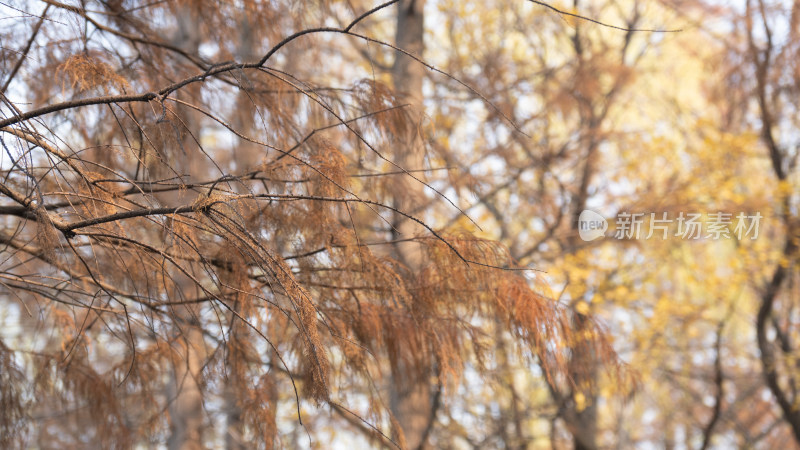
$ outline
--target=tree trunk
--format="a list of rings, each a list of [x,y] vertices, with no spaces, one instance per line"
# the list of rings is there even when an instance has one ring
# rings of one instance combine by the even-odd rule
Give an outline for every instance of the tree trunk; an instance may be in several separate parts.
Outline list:
[[[572,434],[575,450],[593,450],[597,448],[596,438],[597,434],[597,396],[593,392],[597,374],[597,356],[591,342],[580,341],[576,345],[571,362],[570,372],[573,377],[576,386],[574,395],[582,395],[585,399],[585,405],[572,404],[575,410],[569,427]],[[574,332],[576,336],[581,336],[586,328],[588,318],[577,312],[574,321]]]
[[[402,432],[407,448],[414,449],[425,447],[425,440],[433,420],[431,382],[432,366],[419,368],[403,367],[416,358],[399,355],[392,372],[392,391],[390,401],[391,410]],[[424,144],[420,129],[423,114],[422,91],[424,67],[406,55],[396,52],[392,73],[395,90],[398,96],[398,103],[410,105],[403,109],[408,118],[405,127],[398,133],[394,156],[395,163],[403,169],[410,171],[424,167]],[[423,57],[424,14],[424,0],[402,0],[398,5],[396,46],[418,57]],[[394,206],[399,210],[409,214],[417,213],[424,200],[424,186],[408,174],[399,177],[393,188]],[[416,277],[422,262],[422,248],[417,242],[398,242],[395,248],[396,256],[409,270],[409,277]],[[399,215],[395,215],[394,224],[397,239],[410,239],[422,231],[418,224]],[[397,429],[394,436],[398,437]]]
[[[204,415],[203,411],[202,372],[206,356],[205,345],[202,330],[196,325],[200,307],[196,305],[181,305],[173,308],[179,336],[175,343],[175,355],[173,359],[174,376],[169,401],[170,436],[168,440],[168,449],[173,450],[191,450],[204,448],[203,443]],[[196,147],[195,138],[199,138],[200,124],[195,112],[188,108],[179,106],[177,110],[182,122],[174,124],[183,134],[178,136],[183,148],[177,151],[175,164],[181,169],[189,169],[179,173],[202,173],[190,168],[200,162],[191,156]],[[179,6],[178,19],[178,29],[173,39],[174,44],[191,54],[197,54],[201,41],[200,29],[197,16],[189,5]],[[177,94],[188,102],[197,102],[199,98],[199,85],[195,85]]]
[[[243,450],[247,448],[243,438],[245,427],[241,405],[241,394],[247,390],[242,386],[237,386],[237,383],[245,383],[244,379],[237,379],[239,373],[237,365],[243,362],[235,360],[242,357],[235,349],[238,340],[247,338],[243,325],[232,312],[229,316],[231,324],[226,361],[228,372],[227,385],[225,389],[225,412],[226,418],[225,449],[230,450]],[[244,134],[249,135],[253,132],[256,108],[248,92],[251,83],[243,72],[237,76],[240,86],[240,90],[236,99],[236,112],[230,120],[234,129],[239,130]],[[238,19],[239,27],[239,36],[237,60],[241,62],[252,61],[256,55],[256,38],[249,12],[245,9]],[[260,158],[259,147],[241,139],[233,149],[232,154],[233,161],[229,161],[230,170],[241,172],[252,169]],[[231,306],[237,314],[241,312],[240,304],[238,300]]]
[[[203,358],[204,352],[202,331],[193,325],[184,328],[176,350],[176,356],[173,363],[175,376],[173,383],[169,415],[171,423],[168,444],[169,450],[192,450],[204,448],[202,435],[203,427],[203,398],[199,380],[204,362]]]
[[[422,88],[424,73],[424,65],[397,51],[392,71],[392,76],[399,103],[409,105],[403,110],[407,117],[406,125],[398,134],[394,157],[395,163],[403,169],[410,171],[424,168],[424,144],[419,128],[423,117]],[[424,19],[423,14],[424,0],[403,0],[398,5],[396,46],[417,57],[422,57],[423,49]],[[398,178],[393,190],[395,207],[404,213],[415,214],[424,200],[424,186],[408,174]],[[414,272],[422,262],[421,246],[415,242],[400,242],[396,246],[400,259]],[[418,224],[398,214],[395,218],[394,226],[402,239],[410,238],[422,231]],[[414,176],[423,177],[416,172]]]

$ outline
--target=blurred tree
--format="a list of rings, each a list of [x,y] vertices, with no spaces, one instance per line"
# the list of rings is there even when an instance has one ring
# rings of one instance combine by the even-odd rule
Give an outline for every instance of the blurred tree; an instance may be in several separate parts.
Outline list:
[[[620,148],[632,128],[643,122],[630,107],[647,94],[633,90],[637,76],[648,76],[652,48],[664,35],[636,28],[659,28],[667,16],[647,15],[641,2],[576,3],[563,11],[620,26],[616,28],[553,14],[551,10],[526,2],[501,1],[479,5],[462,5],[447,1],[441,8],[449,23],[433,42],[444,42],[453,47],[439,53],[446,61],[436,62],[475,87],[528,134],[519,133],[499,113],[480,104],[480,98],[456,83],[438,85],[434,103],[442,113],[436,116],[439,156],[450,164],[463,164],[454,183],[464,198],[478,198],[465,206],[496,227],[486,235],[506,243],[515,259],[539,267],[546,267],[554,286],[563,286],[561,297],[574,311],[573,331],[580,336],[584,315],[600,305],[597,283],[603,280],[613,285],[615,274],[629,269],[622,260],[612,260],[599,249],[607,243],[585,243],[578,238],[578,218],[583,209],[605,205],[614,152]],[[560,427],[563,423],[575,448],[598,448],[598,436],[610,420],[599,417],[600,392],[603,382],[592,347],[577,343],[569,359],[569,378],[547,380],[537,394],[520,394],[512,382],[496,427],[505,446],[522,449],[539,440],[530,424],[509,426],[518,417],[551,418],[551,446],[557,446]],[[487,117],[478,131],[466,130],[467,116],[452,111],[462,111]],[[519,367],[510,366],[498,379],[499,384],[518,377]],[[471,154],[459,160],[451,155],[464,150]],[[453,215],[452,223],[468,226],[462,218]],[[471,146],[453,143],[457,138],[469,141]],[[635,120],[624,125],[629,113]],[[528,378],[528,387],[538,383]]]
[[[624,447],[649,444],[662,447],[786,446],[791,440],[791,426],[758,374],[774,366],[780,391],[792,392],[792,371],[787,370],[796,352],[790,344],[794,318],[764,321],[766,341],[782,350],[760,351],[753,326],[775,271],[797,258],[783,256],[786,232],[795,219],[773,219],[795,210],[796,175],[788,168],[795,157],[796,113],[791,99],[796,86],[795,29],[795,2],[751,3],[749,9],[704,2],[575,2],[561,9],[625,28],[682,28],[681,33],[630,32],[551,14],[523,2],[501,1],[478,5],[444,2],[439,9],[447,24],[435,33],[432,61],[473,86],[534,139],[517,133],[502,117],[457,83],[438,83],[430,100],[437,132],[434,146],[444,164],[459,165],[458,175],[450,178],[464,209],[492,225],[483,233],[455,214],[450,222],[505,243],[518,261],[547,270],[551,285],[563,289],[560,297],[578,312],[592,312],[604,318],[616,339],[617,350],[642,374],[642,394],[631,399],[628,390],[591,373],[591,355],[573,355],[571,383],[537,377],[538,369],[511,365],[496,372],[496,383],[475,391],[473,403],[489,401],[499,410],[488,425],[471,429],[452,427],[441,430],[471,442],[517,448],[529,446]],[[675,235],[679,213],[763,214],[759,239],[687,239]],[[621,212],[645,213],[640,239],[582,241],[576,235],[577,216],[588,207],[611,219]],[[764,102],[760,101],[751,39],[759,53],[770,47],[769,65]],[[646,239],[651,213],[672,218],[670,237]],[[774,113],[771,126],[779,151],[770,150],[769,138],[762,130],[761,104]],[[788,182],[773,177],[773,155],[777,155]],[[762,359],[776,353],[777,365],[764,365]],[[790,297],[793,288],[785,286],[777,294]],[[503,354],[501,332],[495,355]],[[792,198],[787,209],[777,199]],[[473,117],[486,119],[475,128]]]
[[[725,93],[717,91],[717,96],[726,95],[734,100],[727,105],[725,126],[733,130],[751,130],[759,136],[759,158],[769,163],[760,178],[768,180],[773,189],[761,195],[770,220],[768,258],[748,267],[755,274],[750,283],[757,299],[756,338],[764,381],[775,400],[782,416],[794,435],[795,445],[800,445],[800,413],[796,407],[800,397],[795,386],[799,381],[797,340],[800,329],[798,325],[798,259],[800,255],[800,223],[798,219],[798,179],[796,171],[800,148],[797,133],[800,126],[800,112],[796,100],[800,90],[800,74],[797,63],[800,52],[800,2],[770,2],[760,0],[745,2],[743,11],[732,18],[736,32],[733,38],[725,40]]]

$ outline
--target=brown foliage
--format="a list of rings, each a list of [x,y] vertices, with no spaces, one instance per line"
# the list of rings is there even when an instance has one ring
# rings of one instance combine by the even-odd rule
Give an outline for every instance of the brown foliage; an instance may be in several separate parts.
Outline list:
[[[63,97],[21,77],[14,82],[31,88],[42,106],[26,116],[5,110],[1,133],[15,164],[4,166],[0,207],[6,230],[2,232],[2,302],[11,308],[20,330],[0,345],[0,446],[37,437],[41,447],[97,446],[110,447],[163,443],[170,427],[170,379],[192,351],[203,356],[202,369],[190,374],[201,388],[208,434],[226,413],[236,439],[270,448],[279,445],[278,421],[296,420],[311,429],[320,422],[300,407],[308,402],[342,412],[345,404],[360,404],[346,421],[383,440],[385,424],[394,422],[382,392],[389,371],[422,378],[421,368],[435,366],[446,392],[454,392],[466,366],[477,362],[483,372],[492,356],[491,336],[497,329],[514,337],[530,361],[541,360],[551,377],[569,378],[565,356],[584,340],[591,343],[600,359],[614,367],[617,359],[595,325],[573,336],[571,310],[546,294],[540,281],[515,267],[505,248],[494,242],[432,228],[433,218],[424,211],[397,211],[385,194],[408,172],[389,164],[391,137],[413,126],[390,90],[380,82],[360,80],[348,88],[325,88],[326,77],[295,62],[322,52],[299,35],[270,60],[212,64],[198,50],[179,49],[156,36],[178,31],[167,28],[155,32],[147,18],[165,14],[172,19],[192,2],[122,9],[129,2],[103,2],[93,6],[107,9],[101,20],[81,9],[60,5],[57,12],[108,38],[72,36],[54,47],[35,48],[44,56],[70,55],[55,72],[65,77]],[[280,2],[245,2],[232,20],[225,14],[230,5],[203,4],[195,25],[205,33],[204,44],[219,43],[213,61],[234,57],[237,30],[247,19],[253,42],[278,42],[309,19],[301,14],[284,16]],[[422,243],[426,251],[421,271],[412,270],[390,255],[392,212],[421,224],[427,234],[402,237]],[[279,404],[293,403],[298,413],[290,419],[279,416]],[[190,329],[202,332],[200,343],[187,339]],[[402,432],[395,432],[396,444],[403,448]],[[261,26],[266,18],[275,18],[274,27]]]

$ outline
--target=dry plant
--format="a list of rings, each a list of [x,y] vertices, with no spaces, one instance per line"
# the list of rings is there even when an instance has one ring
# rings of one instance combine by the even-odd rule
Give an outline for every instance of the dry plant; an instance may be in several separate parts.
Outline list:
[[[380,445],[404,447],[407,441],[389,406],[390,373],[439,389],[430,409],[431,427],[445,396],[456,393],[466,365],[490,372],[495,329],[511,335],[529,362],[540,361],[550,379],[569,384],[567,362],[572,349],[587,347],[614,371],[622,368],[600,329],[591,321],[573,334],[573,313],[551,296],[534,271],[515,269],[514,261],[500,245],[456,230],[434,228],[436,208],[399,209],[394,186],[402,180],[423,186],[429,202],[448,204],[432,170],[405,170],[392,148],[396,136],[421,127],[391,87],[379,80],[328,76],[311,62],[346,57],[351,42],[402,54],[392,43],[358,32],[360,24],[384,13],[395,1],[363,9],[342,27],[314,27],[315,18],[340,10],[333,5],[246,1],[236,7],[225,3],[105,1],[70,5],[50,0],[9,3],[26,16],[2,36],[0,141],[2,145],[0,298],[5,329],[0,336],[0,446],[89,447],[115,448],[168,443],[173,449],[215,445],[277,447],[308,433],[317,433],[332,420]],[[398,257],[396,245],[411,240],[422,246],[423,260],[414,268]],[[393,225],[398,217],[414,223],[420,233],[400,236]],[[448,76],[408,53],[436,77]]]

